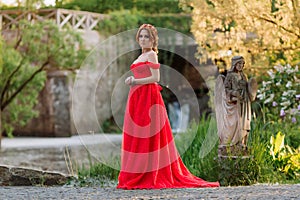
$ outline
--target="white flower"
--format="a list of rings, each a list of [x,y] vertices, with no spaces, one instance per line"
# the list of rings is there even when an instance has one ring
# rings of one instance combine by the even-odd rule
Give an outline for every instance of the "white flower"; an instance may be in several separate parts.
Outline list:
[[[260,94],[258,93],[262,93],[266,91],[266,88],[262,88],[258,89],[257,93]]]
[[[289,112],[291,115],[296,115],[298,113],[298,109],[290,109]]]
[[[264,104],[268,103],[272,101],[275,95],[273,94],[271,94],[269,98],[267,98],[264,102]]]
[[[268,70],[267,72],[272,79],[276,78],[275,77],[274,72],[273,74],[273,70]]]
[[[293,77],[295,81],[296,85],[298,83],[299,85],[300,81],[300,78],[299,80],[295,74]]]
[[[278,82],[274,85],[279,86],[281,85],[281,84],[280,80],[279,82]]]
[[[257,91],[258,94],[262,92],[261,91],[259,88]]]
[[[268,82],[263,81],[262,83],[264,88],[265,87],[273,82],[269,81],[266,81]]]
[[[283,106],[286,107],[288,106],[292,103],[290,101],[286,101],[279,104]]]
[[[260,93],[262,94],[258,94],[257,97],[258,99],[263,100],[265,97],[265,93]]]
[[[285,69],[289,70],[292,69],[291,65],[289,64],[288,63],[285,67]]]
[[[289,91],[284,91],[282,95],[283,96],[294,96],[295,93],[296,95],[296,90],[287,90]]]
[[[274,67],[277,71],[281,73],[284,72],[284,67],[281,65],[276,65],[278,66],[274,66]]]
[[[294,70],[292,69],[287,69],[286,72],[288,74],[290,74],[294,72]]]
[[[292,82],[290,81],[288,81],[288,83],[286,85],[287,89],[288,88],[292,86]]]
[[[283,101],[287,100],[287,98],[283,96],[281,98],[282,102]]]

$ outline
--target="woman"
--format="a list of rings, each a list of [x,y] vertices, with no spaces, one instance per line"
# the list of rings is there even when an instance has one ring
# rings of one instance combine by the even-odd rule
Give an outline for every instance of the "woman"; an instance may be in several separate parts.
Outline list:
[[[119,183],[117,188],[128,189],[149,189],[172,188],[203,187],[219,187],[219,182],[207,182],[191,174],[183,163],[176,149],[166,111],[160,91],[162,89],[157,83],[160,79],[159,65],[157,55],[158,35],[155,27],[149,24],[143,24],[139,29],[136,36],[137,41],[141,47],[142,53],[134,62],[130,68],[134,75],[127,78],[124,82],[131,87],[129,92],[127,106],[124,119],[122,150],[121,161],[121,170],[119,176]]]

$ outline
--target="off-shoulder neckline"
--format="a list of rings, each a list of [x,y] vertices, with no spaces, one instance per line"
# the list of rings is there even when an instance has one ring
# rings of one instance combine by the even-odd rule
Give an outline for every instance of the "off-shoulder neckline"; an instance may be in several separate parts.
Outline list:
[[[132,65],[136,65],[140,63],[149,63],[154,64],[158,64],[160,63],[155,63],[148,61],[138,61],[140,62],[132,63]]]

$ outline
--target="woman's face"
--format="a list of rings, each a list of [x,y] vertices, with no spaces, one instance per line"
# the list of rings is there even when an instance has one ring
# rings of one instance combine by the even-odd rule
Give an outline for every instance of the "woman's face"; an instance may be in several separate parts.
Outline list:
[[[140,31],[138,39],[139,43],[139,44],[141,47],[142,48],[151,48],[153,47],[153,43],[150,37],[150,35],[148,31],[144,29]]]
[[[236,65],[236,70],[238,71],[242,71],[244,66],[244,62],[238,62]]]

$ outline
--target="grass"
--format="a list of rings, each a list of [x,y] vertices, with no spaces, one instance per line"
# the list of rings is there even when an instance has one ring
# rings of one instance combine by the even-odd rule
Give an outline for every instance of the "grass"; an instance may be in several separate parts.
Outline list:
[[[247,159],[238,158],[234,159],[218,160],[218,138],[215,118],[211,117],[206,119],[202,118],[198,123],[193,123],[188,131],[180,135],[180,137],[176,138],[176,144],[183,161],[190,171],[195,175],[209,181],[220,181],[221,185],[225,186],[230,185],[250,185],[258,182],[263,183],[297,183],[300,181],[296,179],[291,180],[284,174],[274,168],[274,162],[271,158],[268,147],[271,135],[275,135],[278,131],[282,131],[286,132],[287,141],[291,141],[295,140],[295,133],[299,127],[291,126],[287,124],[283,124],[265,123],[261,120],[257,119],[252,121],[251,131],[249,135],[248,145],[249,153],[251,158]],[[293,142],[299,145],[299,139],[298,142]],[[186,142],[192,140],[192,142]]]
[[[219,162],[218,155],[218,139],[215,118],[208,118],[203,118],[197,123],[192,123],[190,127],[186,132],[176,134],[175,140],[177,148],[181,156],[183,161],[191,173],[208,181],[220,181],[221,185],[225,186],[232,185],[248,185],[256,183],[271,183],[292,184],[300,182],[298,179],[290,179],[284,174],[276,169],[269,153],[268,148],[271,135],[275,135],[279,131],[287,132],[286,137],[289,142],[300,136],[295,136],[295,131],[297,128],[284,124],[266,123],[258,119],[252,121],[248,144],[249,153],[251,158],[247,159],[229,159]],[[74,185],[85,186],[100,186],[102,187],[116,185],[119,171],[108,166],[102,163],[90,161],[88,168],[84,166],[77,169],[79,177],[70,184]],[[116,158],[118,163],[120,158]],[[299,141],[295,144],[299,144]]]
[[[114,187],[118,184],[117,183],[119,172],[119,170],[113,168],[104,163],[97,161],[93,161],[89,153],[89,164],[87,168],[85,165],[80,166],[82,167],[77,167],[77,174],[76,178],[73,178],[68,184],[70,185],[84,187],[90,186],[107,187]],[[109,162],[115,162],[115,163],[114,167],[119,165],[119,158],[111,158],[113,159]]]
[[[211,181],[217,181],[219,176],[219,170],[217,154],[218,146],[218,138],[216,130],[216,123],[214,120],[206,119],[202,118],[199,123],[192,123],[191,128],[186,132],[180,134],[178,138],[176,138],[176,145],[181,156],[183,161],[191,173],[206,180]]]

